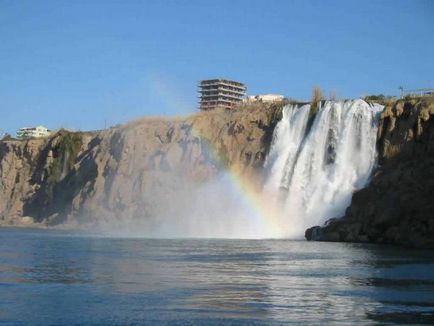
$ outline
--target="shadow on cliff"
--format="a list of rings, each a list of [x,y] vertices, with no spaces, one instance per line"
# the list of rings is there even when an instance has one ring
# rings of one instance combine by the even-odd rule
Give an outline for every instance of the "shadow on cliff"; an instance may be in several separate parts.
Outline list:
[[[402,245],[410,247],[434,247],[434,97],[428,97],[420,99],[400,100],[385,107],[380,119],[377,139],[378,157],[379,166],[374,172],[370,184],[353,195],[351,204],[347,209],[344,217],[328,221],[325,226],[309,228],[306,232],[306,238],[310,240],[385,243]]]
[[[242,200],[234,180],[247,180],[252,188],[260,189],[262,182],[262,167],[270,146],[275,125],[280,120],[282,105],[261,105],[253,107],[245,107],[231,111],[217,110],[199,113],[186,118],[143,118],[121,126],[94,133],[76,133],[61,130],[44,142],[32,163],[29,180],[20,180],[29,190],[25,193],[12,194],[22,198],[22,216],[32,216],[35,222],[51,226],[62,225],[143,234],[163,236],[221,236],[225,233],[238,237],[256,232],[257,224],[249,231],[248,222],[240,217],[246,215],[247,205],[241,204]],[[27,146],[25,142],[15,142],[19,146]],[[223,225],[228,225],[227,229],[223,231]],[[201,232],[191,231],[195,228]]]

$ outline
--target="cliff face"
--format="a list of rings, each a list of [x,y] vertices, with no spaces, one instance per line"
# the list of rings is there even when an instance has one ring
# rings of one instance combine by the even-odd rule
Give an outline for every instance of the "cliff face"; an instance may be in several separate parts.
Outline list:
[[[16,141],[0,142],[0,218],[3,223],[9,223],[20,218],[23,214],[23,199],[26,195],[36,191],[36,186],[31,185],[29,181],[35,169],[35,164],[41,150],[45,144],[45,140],[30,140],[24,143]]]
[[[127,220],[151,220],[160,216],[177,214],[177,210],[191,199],[201,197],[200,186],[223,171],[229,170],[232,175],[260,188],[262,184],[262,167],[270,146],[274,128],[281,116],[281,107],[258,105],[231,111],[219,110],[199,113],[186,118],[170,119],[146,118],[96,133],[74,133],[61,131],[48,138],[23,141],[9,140],[0,142],[0,225],[61,225],[80,226],[116,220],[121,224]],[[420,247],[434,247],[434,99],[399,101],[387,106],[380,117],[377,144],[379,165],[367,187],[355,193],[344,217],[329,220],[324,227],[316,226],[305,231],[308,240],[389,243]],[[180,198],[179,202],[173,203],[174,198]]]
[[[9,225],[32,224],[33,216],[29,216],[29,207],[39,203],[41,210],[35,212],[35,221],[41,221],[42,207],[47,208],[59,192],[60,186],[68,173],[75,170],[75,164],[81,160],[78,156],[88,145],[94,136],[93,134],[78,133],[74,134],[61,131],[52,137],[22,141],[16,140],[9,140],[0,142],[0,225]]]
[[[270,145],[274,127],[281,115],[281,106],[254,106],[230,111],[218,110],[202,112],[186,118],[172,119],[146,118],[96,133],[73,133],[62,131],[48,138],[23,141],[9,140],[0,143],[0,225],[20,225],[35,222],[45,225],[56,225],[65,223],[75,225],[113,218],[145,218],[153,215],[156,205],[155,200],[170,199],[170,193],[184,189],[186,182],[190,185],[200,184],[227,168],[238,176],[254,183],[261,183],[259,170],[262,166]]]
[[[344,217],[329,220],[324,227],[315,226],[306,231],[307,240],[386,243],[418,247],[434,247],[434,101],[431,97],[419,100],[399,101],[386,107],[380,118],[377,141],[379,166],[373,174],[370,184],[365,188],[355,193]]]

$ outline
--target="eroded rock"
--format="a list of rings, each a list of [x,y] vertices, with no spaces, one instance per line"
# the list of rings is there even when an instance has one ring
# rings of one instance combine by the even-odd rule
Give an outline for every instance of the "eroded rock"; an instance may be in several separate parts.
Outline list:
[[[434,98],[427,98],[419,100],[399,101],[386,107],[382,114],[379,122],[378,137],[377,141],[379,166],[373,174],[370,184],[365,188],[353,194],[352,201],[343,218],[335,219],[324,226],[311,228],[306,231],[306,238],[310,240],[388,243],[408,246],[434,248],[434,242]]]

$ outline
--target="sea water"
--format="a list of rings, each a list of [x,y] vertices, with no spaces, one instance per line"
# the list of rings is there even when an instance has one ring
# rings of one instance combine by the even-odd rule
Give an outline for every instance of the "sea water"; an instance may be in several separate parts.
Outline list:
[[[110,238],[64,231],[19,229],[0,229],[0,323],[21,324],[114,324],[145,323],[172,324],[258,324],[307,323],[314,324],[335,323],[350,324],[395,323],[434,323],[434,252],[373,245],[279,240],[230,240]]]

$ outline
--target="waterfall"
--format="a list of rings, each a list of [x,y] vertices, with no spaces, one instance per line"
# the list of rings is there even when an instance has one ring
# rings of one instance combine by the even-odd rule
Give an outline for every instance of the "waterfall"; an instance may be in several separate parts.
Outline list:
[[[68,167],[69,155],[70,155],[68,150],[65,150],[65,155],[64,153],[62,168],[61,173],[60,180],[64,180],[62,179],[67,175],[68,171]]]
[[[310,105],[288,105],[283,110],[283,115],[275,130],[270,152],[264,165],[267,176],[263,193],[269,198],[280,213],[285,236],[295,238],[303,236],[306,228],[323,223],[329,218],[342,216],[350,203],[352,193],[366,184],[375,165],[377,124],[378,117],[383,107],[377,104],[369,104],[362,100],[328,101],[319,107],[310,130],[307,127],[309,117]]]

